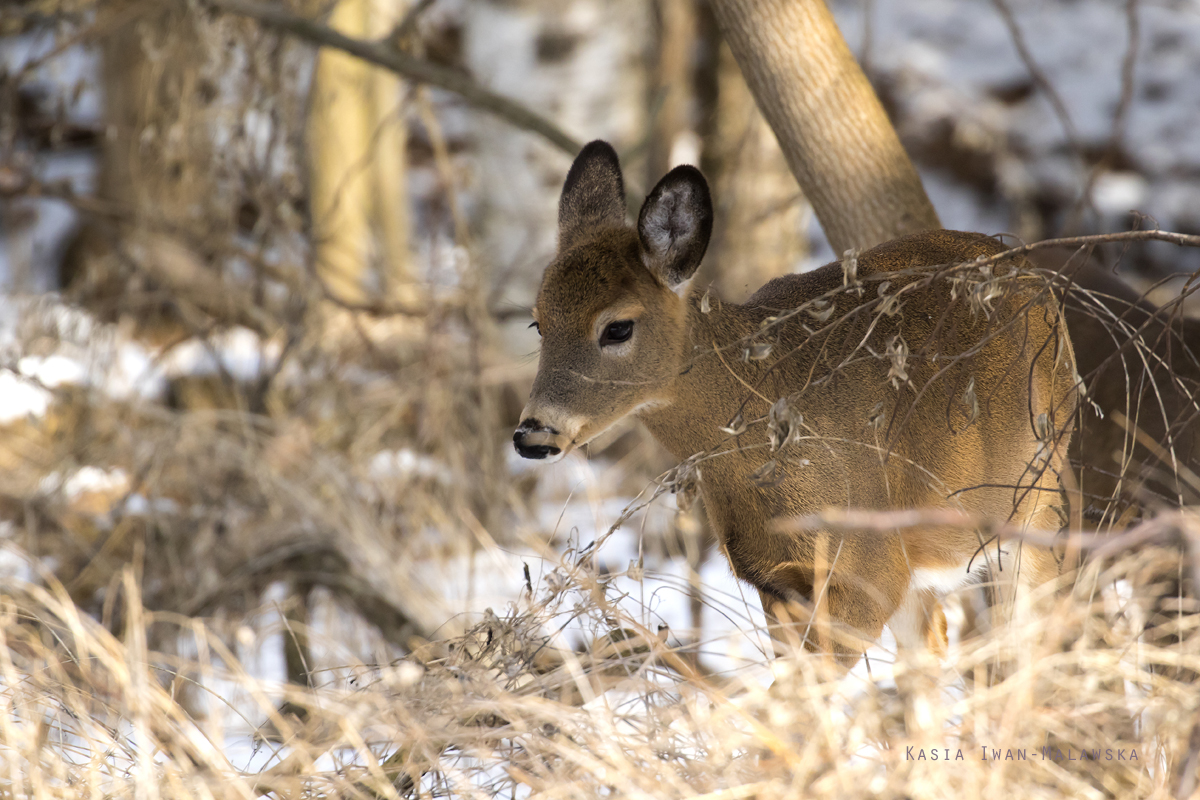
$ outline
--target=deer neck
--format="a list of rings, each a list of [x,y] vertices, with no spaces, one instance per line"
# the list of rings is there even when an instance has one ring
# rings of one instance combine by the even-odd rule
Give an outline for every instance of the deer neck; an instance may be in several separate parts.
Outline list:
[[[749,389],[757,378],[758,366],[744,361],[742,346],[737,342],[757,331],[759,319],[750,308],[722,301],[711,291],[707,305],[699,293],[693,293],[686,299],[685,335],[680,350],[680,369],[657,403],[646,406],[637,414],[657,441],[677,458],[684,459],[696,453],[720,448],[730,437],[723,430],[741,410],[746,420],[766,412],[766,407]],[[742,404],[749,394],[752,402]]]

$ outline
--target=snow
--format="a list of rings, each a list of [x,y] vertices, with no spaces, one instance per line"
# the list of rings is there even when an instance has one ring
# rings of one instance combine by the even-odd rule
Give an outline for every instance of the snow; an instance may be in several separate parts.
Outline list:
[[[0,352],[8,356],[8,367],[0,365],[0,424],[24,418],[44,416],[53,400],[53,390],[73,386],[94,388],[115,399],[142,397],[150,399],[161,397],[166,385],[165,374],[155,366],[151,353],[145,345],[131,339],[115,326],[99,324],[87,313],[63,304],[54,294],[37,297],[8,296],[0,300],[0,313],[7,323],[0,330]],[[33,345],[38,354],[23,354],[17,331],[35,330]],[[47,340],[52,342],[52,350],[45,352]]]
[[[8,371],[0,371],[0,424],[8,424],[22,419],[40,417],[45,414],[52,399],[50,392]]]
[[[116,343],[115,360],[109,372],[102,380],[105,392],[110,396],[119,399],[125,399],[134,397],[155,398],[161,396],[165,382],[162,374],[156,367],[150,352],[138,343],[130,341]]]
[[[447,466],[434,458],[419,453],[409,448],[402,448],[397,450],[382,451],[371,457],[368,466],[368,477],[378,481],[390,479],[407,479],[415,477],[433,479],[445,484],[453,482],[453,475]]]
[[[123,513],[128,515],[145,516],[154,514],[171,515],[178,515],[181,509],[178,503],[170,498],[157,497],[151,500],[139,493],[132,493],[126,499]]]
[[[93,466],[84,466],[79,469],[63,483],[63,491],[68,498],[72,498],[86,492],[101,492],[105,493],[126,491],[130,484],[129,475],[123,470],[118,468],[104,469]]]
[[[52,355],[47,357],[29,356],[22,358],[18,363],[18,368],[21,374],[51,388],[66,385],[80,385],[86,382],[86,369],[79,361],[60,355]]]
[[[11,367],[0,366],[0,424],[44,416],[53,400],[53,390],[73,386],[92,388],[115,400],[155,400],[163,397],[169,379],[192,375],[212,375],[223,371],[238,381],[253,381],[277,367],[283,349],[277,340],[266,341],[249,329],[237,327],[210,335],[206,340],[191,338],[163,352],[131,338],[120,326],[100,324],[85,312],[65,305],[51,294],[36,298],[0,297],[0,355],[9,354]],[[22,355],[17,331],[31,325],[54,341],[52,352]]]
[[[885,76],[900,107],[897,121],[905,135],[919,140],[941,120],[950,120],[957,134],[972,126],[979,129],[981,147],[1020,164],[1021,178],[1004,180],[1009,202],[1023,193],[1052,193],[1074,199],[1086,182],[1086,173],[1074,150],[1074,145],[1101,152],[1108,147],[1122,90],[1122,63],[1130,43],[1126,4],[1094,0],[1069,2],[1009,1],[1032,58],[1065,104],[1076,139],[1073,144],[1049,101],[1033,81],[993,0],[931,0],[915,3],[904,0],[839,0],[831,4],[842,30],[860,58],[866,53],[873,76]],[[1132,100],[1119,143],[1133,168],[1100,176],[1094,198],[1102,216],[1098,229],[1127,228],[1130,207],[1153,216],[1163,228],[1195,228],[1200,200],[1200,184],[1194,177],[1200,162],[1200,106],[1193,101],[1200,93],[1200,5],[1190,0],[1136,3],[1140,31]],[[932,198],[948,227],[967,227],[993,199],[973,192],[952,202]],[[1027,96],[1005,102],[1002,92],[1024,85],[1032,87]],[[871,13],[872,40],[864,47],[864,13]],[[927,185],[940,168],[937,163],[921,165]],[[1194,268],[1194,253],[1175,259],[1178,267]],[[986,230],[1006,230],[1012,221],[1001,220]]]
[[[30,559],[24,554],[9,546],[8,541],[14,536],[13,523],[5,521],[0,523],[0,580],[6,585],[10,586],[20,582],[27,583],[33,583],[38,579]]]
[[[224,371],[237,381],[251,381],[274,369],[281,355],[282,347],[278,341],[264,341],[255,332],[243,327],[236,327],[217,333],[205,339],[192,338],[171,349],[162,361],[163,374],[174,377],[186,375],[211,375]]]
[[[1099,176],[1093,188],[1094,202],[1100,211],[1112,215],[1117,215],[1145,205],[1149,198],[1150,186],[1147,180],[1139,174],[1131,172],[1110,172]]]

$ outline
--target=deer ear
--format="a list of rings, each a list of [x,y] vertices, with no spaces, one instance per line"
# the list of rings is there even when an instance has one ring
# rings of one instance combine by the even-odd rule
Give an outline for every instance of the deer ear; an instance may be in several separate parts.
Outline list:
[[[597,140],[586,145],[576,158],[565,180],[559,206],[559,252],[567,250],[584,234],[597,227],[621,226],[625,224],[626,209],[623,181],[617,153],[607,142]]]
[[[675,168],[661,180],[646,199],[639,214],[638,231],[646,267],[667,286],[681,293],[699,265],[708,245],[712,230],[713,212],[709,190],[703,175],[695,167],[684,165]]]

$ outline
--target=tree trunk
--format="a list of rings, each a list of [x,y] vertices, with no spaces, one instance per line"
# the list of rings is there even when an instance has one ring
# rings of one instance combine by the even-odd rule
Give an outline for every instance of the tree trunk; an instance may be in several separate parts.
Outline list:
[[[714,13],[757,101],[775,133],[790,166],[811,204],[835,252],[868,247],[908,233],[942,227],[918,176],[872,88],[849,49],[823,0],[713,0]]]
[[[652,129],[648,149],[646,186],[652,186],[668,171],[676,165],[682,138],[691,132],[690,107],[694,99],[692,67],[692,51],[696,42],[696,17],[694,0],[658,0],[658,23],[657,62],[654,67],[653,83],[651,93]]]
[[[375,167],[372,171],[374,218],[379,244],[379,281],[387,300],[408,304],[414,303],[418,296],[410,245],[410,207],[407,182],[407,129],[402,100],[403,82],[395,75],[380,68],[371,71],[372,116],[377,135],[374,142]],[[381,38],[389,33],[401,19],[408,5],[406,0],[374,0],[369,22],[369,35],[373,38]]]
[[[147,283],[159,278],[141,254],[146,245],[167,242],[176,249],[189,248],[193,242],[222,242],[234,231],[233,203],[217,178],[211,139],[214,118],[212,77],[205,74],[206,54],[194,17],[185,7],[169,4],[137,14],[134,0],[115,0],[98,9],[98,24],[118,26],[101,44],[106,134],[103,138],[96,196],[114,215],[89,219],[63,259],[61,281],[78,301],[88,304],[105,319],[119,314],[134,316],[141,324],[166,311],[161,299]],[[205,259],[188,250],[194,261],[207,270]]]
[[[333,296],[349,302],[364,302],[371,284],[383,285],[385,293],[396,299],[406,299],[412,288],[408,250],[408,218],[404,163],[405,130],[402,116],[396,113],[400,104],[399,79],[344,53],[325,48],[319,55],[314,83],[309,131],[311,158],[311,200],[315,254],[318,273]],[[365,0],[340,0],[330,18],[330,26],[347,35],[362,39],[383,36],[396,22],[402,3]],[[371,280],[370,267],[378,264],[377,280]]]
[[[715,200],[719,203],[713,239],[710,248],[713,279],[722,299],[740,303],[768,280],[792,272],[808,250],[804,224],[809,208],[769,126],[761,115],[728,47],[719,47],[714,127],[705,148],[712,164]]]

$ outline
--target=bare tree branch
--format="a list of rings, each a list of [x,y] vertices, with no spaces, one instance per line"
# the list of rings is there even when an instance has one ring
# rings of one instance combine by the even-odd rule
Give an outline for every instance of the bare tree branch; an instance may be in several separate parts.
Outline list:
[[[1063,228],[1064,232],[1070,232],[1076,225],[1091,197],[1096,183],[1103,173],[1112,168],[1123,145],[1130,111],[1135,93],[1135,69],[1139,53],[1140,35],[1140,24],[1138,14],[1138,0],[1126,0],[1126,18],[1128,29],[1128,40],[1122,63],[1119,100],[1113,115],[1113,121],[1109,140],[1104,153],[1089,169],[1086,183],[1067,223]]]
[[[1079,165],[1080,172],[1089,172],[1089,162],[1082,143],[1064,100],[1031,52],[1008,0],[992,0],[1010,33],[1010,37],[1019,57],[1026,67],[1034,83],[1046,98],[1064,131],[1068,149]],[[1084,212],[1089,212],[1098,217],[1098,213],[1090,195],[1092,184],[1091,179],[1085,179],[1071,216],[1063,227],[1066,232],[1072,232]]]
[[[1079,138],[1069,112],[1062,98],[1036,60],[1029,48],[1012,9],[1006,0],[992,0],[1010,33],[1010,37],[1019,56],[1029,72],[1032,79],[1051,105],[1067,137],[1069,147],[1082,162],[1086,163]]]
[[[517,127],[540,135],[569,155],[574,156],[583,146],[554,123],[519,103],[492,92],[463,74],[402,52],[387,44],[348,37],[327,26],[296,15],[277,5],[251,0],[206,0],[207,5],[219,11],[249,17],[263,25],[288,33],[320,46],[335,48],[375,65],[396,73],[415,82],[428,84],[457,94],[472,105],[488,112]]]
[[[981,265],[993,264],[1020,256],[1033,251],[1050,248],[1076,248],[1108,243],[1143,241],[1162,241],[1186,247],[1200,247],[1200,235],[1186,234],[1155,229],[1127,231],[1115,233],[1077,236],[1043,240],[1035,243],[1022,245],[979,261]]]

